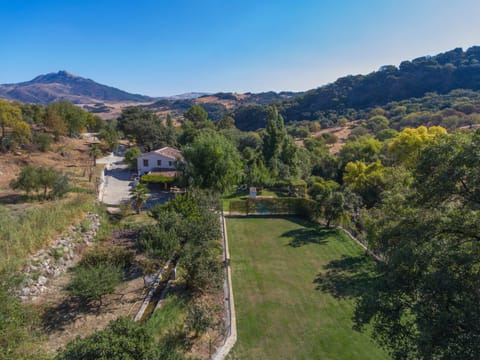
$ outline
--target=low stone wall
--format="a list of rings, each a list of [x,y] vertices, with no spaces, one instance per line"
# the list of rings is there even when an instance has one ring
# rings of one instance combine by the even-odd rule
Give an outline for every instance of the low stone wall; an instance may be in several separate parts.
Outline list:
[[[221,360],[225,359],[237,341],[237,336],[236,317],[233,292],[231,274],[230,257],[227,232],[226,223],[223,211],[221,214],[222,235],[223,245],[223,257],[225,265],[225,278],[224,283],[226,319],[225,326],[226,330],[224,342],[216,351],[211,360]]]
[[[23,274],[25,277],[23,284],[17,294],[23,301],[29,301],[34,300],[39,295],[47,291],[51,279],[65,273],[68,268],[72,266],[77,250],[83,245],[89,245],[93,242],[100,225],[100,220],[98,214],[88,213],[81,222],[54,240],[49,247],[42,249],[30,257],[27,264],[23,270]]]

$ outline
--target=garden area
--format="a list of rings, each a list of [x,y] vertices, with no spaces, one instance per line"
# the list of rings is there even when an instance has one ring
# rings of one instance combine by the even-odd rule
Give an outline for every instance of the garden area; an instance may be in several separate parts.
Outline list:
[[[237,321],[238,340],[229,358],[236,359],[387,359],[385,352],[376,345],[367,334],[354,331],[352,319],[355,298],[369,289],[374,273],[374,263],[358,245],[336,230],[323,228],[296,218],[249,217],[245,218],[229,218],[227,222],[233,279],[232,278]]]

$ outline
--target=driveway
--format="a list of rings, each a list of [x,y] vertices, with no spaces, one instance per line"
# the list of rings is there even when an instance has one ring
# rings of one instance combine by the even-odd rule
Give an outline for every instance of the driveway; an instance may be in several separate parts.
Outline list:
[[[129,200],[129,195],[131,184],[130,178],[133,172],[128,169],[128,165],[123,162],[123,156],[118,156],[113,153],[108,156],[103,158],[97,159],[97,163],[101,164],[105,164],[104,175],[104,186],[100,200],[104,203],[111,206],[119,206],[121,203]]]
[[[97,160],[97,163],[101,164],[105,164],[104,177],[104,187],[100,196],[100,201],[107,205],[116,207],[123,203],[130,201],[130,191],[133,185],[133,181],[130,180],[131,176],[135,174],[132,170],[128,169],[128,165],[122,161],[125,159],[121,156],[112,153],[108,156]],[[153,190],[149,193],[147,201],[143,208],[143,209],[147,209],[158,204],[164,203],[174,196],[171,193],[157,190]]]

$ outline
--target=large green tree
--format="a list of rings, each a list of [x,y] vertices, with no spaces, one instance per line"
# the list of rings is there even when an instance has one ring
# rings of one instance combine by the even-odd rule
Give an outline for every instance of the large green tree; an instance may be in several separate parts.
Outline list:
[[[89,113],[83,110],[78,107],[67,101],[60,101],[48,105],[47,109],[47,113],[52,110],[62,118],[66,126],[68,135],[70,136],[74,136],[79,134],[87,128]]]
[[[136,107],[130,107],[123,110],[121,115],[118,119],[118,127],[125,135],[134,137],[138,145],[144,146],[147,151],[151,151],[155,149],[163,147],[167,145],[167,139],[165,131],[165,126],[160,118],[152,111]]]
[[[196,125],[200,124],[208,120],[208,114],[204,108],[202,106],[195,104],[184,114],[184,118],[189,121]]]
[[[241,177],[241,173],[242,165],[240,156],[236,148],[223,136],[214,132],[203,132],[198,135],[190,146],[185,150],[184,155],[186,161],[185,176],[192,185],[200,188],[223,192],[232,186],[238,183]]]
[[[22,120],[22,114],[20,108],[14,106],[9,102],[0,98],[0,125],[2,132],[0,142],[2,142],[6,136],[6,128],[11,127]]]
[[[480,291],[480,248],[479,244],[480,222],[480,132],[441,136],[419,153],[419,161],[415,167],[413,188],[408,199],[401,201],[397,195],[397,206],[383,208],[386,213],[383,217],[392,219],[377,227],[373,250],[380,254],[385,261],[379,265],[380,273],[369,293],[363,295],[356,308],[356,324],[361,327],[368,323],[373,323],[373,334],[379,343],[389,349],[395,359],[478,359],[480,355]]]

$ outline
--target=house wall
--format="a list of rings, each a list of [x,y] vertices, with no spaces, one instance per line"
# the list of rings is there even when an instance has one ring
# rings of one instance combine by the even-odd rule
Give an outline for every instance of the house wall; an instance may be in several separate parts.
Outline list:
[[[158,154],[146,154],[137,158],[137,162],[138,174],[141,175],[156,168],[169,169],[176,169],[175,165],[175,161],[168,157]],[[148,160],[148,164],[146,167],[144,164],[144,160]],[[158,160],[160,160],[162,164],[158,165]]]

